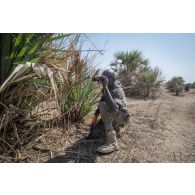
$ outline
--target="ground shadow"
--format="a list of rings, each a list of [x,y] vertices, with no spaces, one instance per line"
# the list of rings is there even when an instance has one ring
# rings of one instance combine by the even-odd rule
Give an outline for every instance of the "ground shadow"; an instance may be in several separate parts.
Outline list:
[[[47,163],[94,163],[96,162],[96,158],[100,154],[96,153],[96,148],[102,144],[103,140],[97,140],[99,139],[93,140],[88,140],[84,138],[82,138],[69,147],[65,149],[65,151],[64,155],[58,156],[55,157],[47,161]]]

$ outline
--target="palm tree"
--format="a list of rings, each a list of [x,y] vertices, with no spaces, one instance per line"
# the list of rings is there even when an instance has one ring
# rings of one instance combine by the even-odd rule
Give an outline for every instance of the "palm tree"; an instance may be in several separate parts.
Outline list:
[[[132,50],[134,51],[129,51],[123,52],[125,51],[115,53],[114,56],[114,61],[110,64],[112,69],[118,73],[118,78],[119,80],[122,84],[127,95],[133,95],[150,96],[151,93],[156,92],[162,82],[160,69],[156,68],[152,69],[149,65],[149,59],[145,59],[142,54],[142,52],[137,50]]]
[[[142,52],[137,50],[134,50],[129,52],[130,51],[124,52],[125,51],[115,53],[114,56],[115,60],[111,63],[111,68],[120,74],[122,74],[127,73],[127,74],[132,72],[133,71],[143,70],[147,68],[149,63],[149,61],[148,59],[144,59],[143,55],[142,57]]]

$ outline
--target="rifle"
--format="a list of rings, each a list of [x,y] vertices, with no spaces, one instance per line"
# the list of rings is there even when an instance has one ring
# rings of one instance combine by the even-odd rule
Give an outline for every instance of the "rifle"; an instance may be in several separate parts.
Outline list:
[[[97,121],[99,114],[99,108],[97,108],[95,112],[91,121],[90,128],[90,132],[88,136],[87,135],[86,139],[93,139],[93,129],[95,125],[97,122]]]
[[[97,122],[98,117],[100,112],[99,113],[99,108],[97,108],[91,121],[90,132],[92,130],[94,126]]]

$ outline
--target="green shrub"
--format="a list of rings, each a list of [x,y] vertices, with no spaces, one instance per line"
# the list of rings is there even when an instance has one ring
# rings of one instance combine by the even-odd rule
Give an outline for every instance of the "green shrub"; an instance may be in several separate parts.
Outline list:
[[[142,85],[140,92],[142,96],[147,97],[156,97],[156,94],[158,90],[159,89],[161,84],[164,81],[160,78],[161,74],[161,73],[157,66],[156,68],[152,69],[153,68],[149,68],[142,73],[141,75],[142,81],[141,85]]]
[[[99,88],[97,84],[91,81],[91,79],[87,79],[85,80],[84,80],[80,83],[75,86],[74,86],[66,93],[64,101],[62,105],[61,106],[61,112],[64,113],[65,118],[73,122],[82,122],[86,116],[88,116],[91,112],[91,111],[94,107],[96,102],[99,90]]]
[[[185,92],[189,92],[191,88],[191,83],[188,83],[184,85],[184,88]]]
[[[169,81],[167,83],[167,89],[168,89],[172,92],[173,92],[178,96],[184,89],[184,79],[181,77],[174,77]]]
[[[191,86],[191,88],[195,89],[195,82],[193,82]]]

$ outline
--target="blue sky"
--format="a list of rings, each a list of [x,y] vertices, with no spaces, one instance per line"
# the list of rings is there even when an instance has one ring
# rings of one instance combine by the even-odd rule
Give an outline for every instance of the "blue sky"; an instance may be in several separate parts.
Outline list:
[[[86,34],[90,39],[94,43],[98,49],[104,49],[104,55],[98,55],[96,59],[96,63],[102,68],[107,68],[112,60],[115,52],[119,51],[123,51],[138,50],[142,51],[145,58],[149,58],[151,67],[157,66],[161,69],[166,80],[167,80],[174,76],[182,76],[186,82],[195,82],[195,34],[168,34],[142,33],[134,34],[136,33],[122,34],[117,34],[111,33],[109,34],[99,33],[97,34]],[[87,40],[84,45],[85,49],[89,48],[95,49],[93,45]]]

